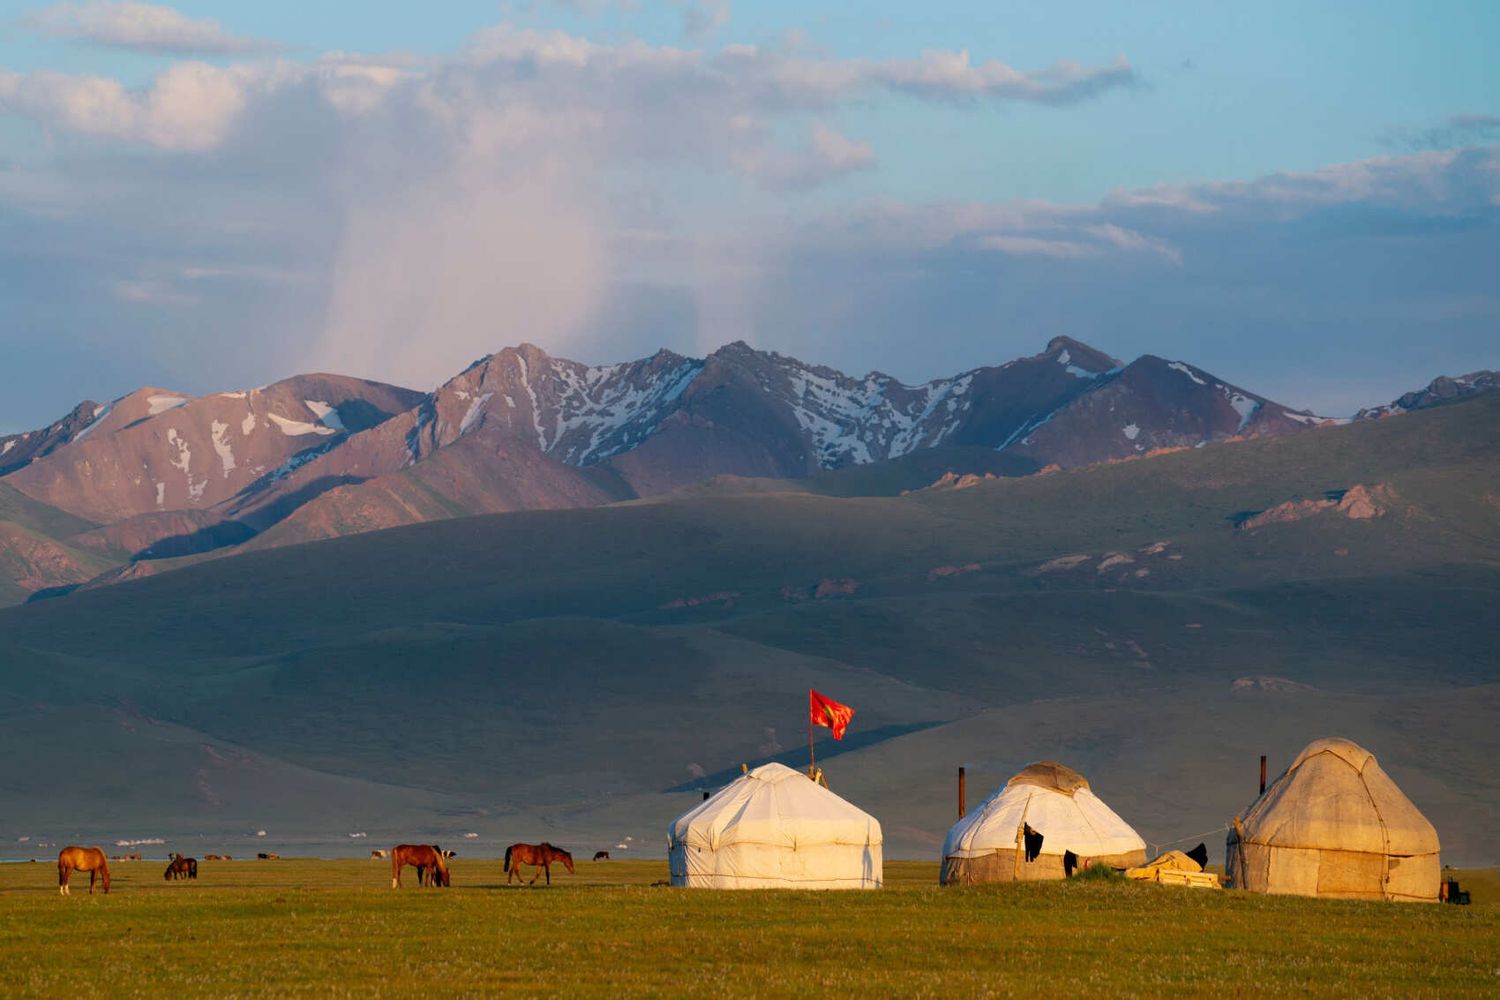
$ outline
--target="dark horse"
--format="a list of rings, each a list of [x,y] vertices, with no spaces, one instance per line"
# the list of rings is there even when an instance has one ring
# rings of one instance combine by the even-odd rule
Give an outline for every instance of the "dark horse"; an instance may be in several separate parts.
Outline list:
[[[522,863],[541,868],[528,885],[534,885],[537,875],[545,873],[547,885],[550,885],[550,863],[561,861],[570,873],[574,873],[574,866],[571,854],[548,843],[533,845],[517,843],[506,849],[504,863],[508,875],[506,884],[510,884],[512,877],[520,877],[520,867]]]
[[[443,852],[435,845],[408,845],[404,844],[394,847],[391,852],[392,868],[392,888],[401,887],[401,871],[404,866],[411,865],[417,869],[419,885],[440,885],[446,887],[450,885],[450,875]]]
[[[61,851],[58,858],[59,884],[59,895],[70,895],[69,879],[73,871],[87,871],[90,875],[90,894],[93,894],[96,875],[102,880],[102,893],[109,894],[110,878],[106,857],[103,851],[97,847],[87,848],[68,846]]]
[[[174,853],[164,873],[164,879],[169,880],[186,878],[195,880],[197,876],[197,863],[196,859],[183,856],[179,853]]]

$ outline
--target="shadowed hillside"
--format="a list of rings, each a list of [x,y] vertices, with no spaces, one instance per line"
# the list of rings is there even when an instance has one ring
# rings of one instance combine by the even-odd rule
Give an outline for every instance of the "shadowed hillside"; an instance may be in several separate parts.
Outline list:
[[[694,788],[751,760],[806,761],[805,689],[812,684],[857,708],[847,747],[818,738],[833,787],[884,820],[891,854],[931,854],[952,818],[952,769],[971,765],[971,803],[1029,760],[1056,756],[1086,773],[1101,796],[1155,844],[1219,827],[1253,798],[1256,755],[1283,767],[1312,737],[1339,733],[1363,742],[1434,821],[1453,861],[1493,862],[1489,833],[1500,819],[1500,780],[1489,763],[1500,748],[1500,656],[1493,642],[1500,591],[1500,396],[1492,394],[1391,418],[1061,472],[877,497],[838,498],[757,480],[607,507],[464,518],[234,556],[147,579],[0,612],[0,749],[13,764],[0,786],[1,837],[62,829],[112,837],[122,826],[236,830],[270,823],[336,839],[344,827],[412,822],[589,841],[631,835],[657,850],[664,824],[698,797]],[[94,758],[111,766],[57,789],[44,776],[48,760]],[[839,491],[816,478],[795,488]]]

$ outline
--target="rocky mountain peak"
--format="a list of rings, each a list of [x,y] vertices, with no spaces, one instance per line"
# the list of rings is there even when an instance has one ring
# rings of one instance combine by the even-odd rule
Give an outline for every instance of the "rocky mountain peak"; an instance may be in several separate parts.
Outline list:
[[[1121,361],[1078,340],[1067,336],[1055,336],[1049,342],[1041,356],[1065,365],[1070,365],[1093,374],[1098,374],[1122,367]]]
[[[105,411],[105,407],[90,400],[84,400],[75,406],[68,414],[46,427],[10,435],[0,436],[0,476],[5,475],[49,454],[74,440],[82,433]]]
[[[1489,370],[1481,370],[1458,376],[1438,376],[1424,388],[1406,393],[1390,403],[1360,410],[1355,416],[1355,420],[1375,419],[1421,409],[1484,392],[1500,389],[1500,372]]]

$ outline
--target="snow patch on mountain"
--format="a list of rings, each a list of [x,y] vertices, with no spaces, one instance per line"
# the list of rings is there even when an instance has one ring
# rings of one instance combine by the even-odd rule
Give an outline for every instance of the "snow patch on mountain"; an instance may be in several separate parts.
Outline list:
[[[191,451],[188,442],[179,435],[175,427],[168,429],[167,440],[170,448],[176,455],[169,460],[171,465],[181,471],[186,475],[190,475]]]
[[[524,357],[518,351],[515,355],[518,367],[520,382],[530,399],[532,422],[537,438],[539,447],[544,451],[548,450],[546,439],[541,426],[538,397],[529,380],[529,367]]]
[[[1189,366],[1180,362],[1170,362],[1167,366],[1168,368],[1179,372],[1200,386],[1206,386],[1208,383],[1201,377]]]
[[[321,424],[332,431],[338,432],[346,430],[340,418],[337,408],[323,401],[313,400],[304,400],[305,405],[315,414]]]
[[[474,423],[481,417],[488,402],[492,397],[494,393],[485,393],[479,396],[474,397],[461,422],[460,429],[460,434],[467,432]],[[469,394],[460,389],[457,394],[461,400],[470,398]]]
[[[168,395],[152,395],[147,397],[148,409],[148,416],[154,416],[182,406],[191,400],[187,397]]]
[[[220,459],[224,477],[227,478],[236,467],[236,462],[231,445],[227,437],[229,424],[214,419],[211,423],[211,436],[213,446]]]
[[[795,419],[811,440],[818,466],[828,469],[898,457],[919,449],[940,444],[959,427],[971,404],[967,396],[974,372],[911,387],[878,372],[857,380],[827,368],[809,366],[791,358],[772,353],[771,361],[785,381],[784,401]],[[776,392],[775,384],[765,387]]]
[[[1234,391],[1229,386],[1219,385],[1231,405],[1241,417],[1237,431],[1241,431],[1245,428],[1260,409],[1262,404],[1258,401]]]
[[[275,414],[268,414],[269,419],[277,425],[283,433],[289,436],[300,436],[310,434],[315,434],[327,436],[336,433],[333,428],[301,421],[292,420]]]
[[[1090,371],[1072,363],[1071,352],[1065,347],[1059,354],[1056,360],[1070,374],[1078,378],[1095,379],[1106,373]]]
[[[114,406],[114,401],[109,404],[97,407],[94,412],[93,419],[81,430],[73,437],[73,442],[81,441],[111,412]]]

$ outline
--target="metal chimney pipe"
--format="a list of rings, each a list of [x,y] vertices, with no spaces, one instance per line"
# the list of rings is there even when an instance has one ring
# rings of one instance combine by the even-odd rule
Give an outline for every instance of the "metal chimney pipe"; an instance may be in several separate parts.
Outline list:
[[[1267,756],[1263,754],[1260,757],[1259,782],[1259,789],[1261,795],[1265,793],[1267,781]]]
[[[958,816],[961,820],[966,814],[966,772],[965,767],[961,766],[958,769]]]

